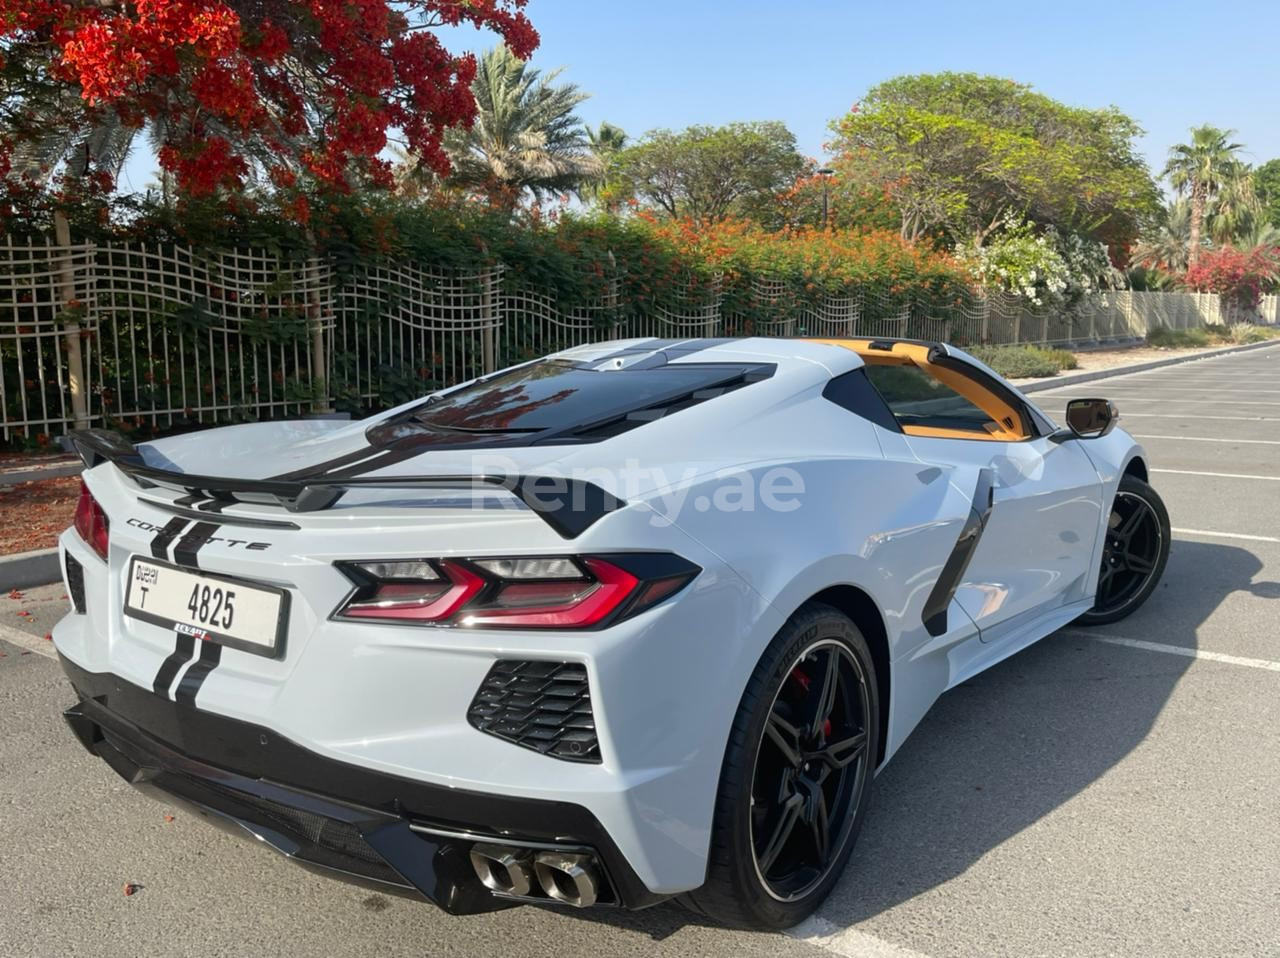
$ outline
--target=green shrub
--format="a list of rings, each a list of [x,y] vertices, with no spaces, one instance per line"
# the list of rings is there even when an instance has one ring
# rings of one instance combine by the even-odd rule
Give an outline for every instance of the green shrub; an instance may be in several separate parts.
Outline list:
[[[1078,364],[1075,356],[1069,351],[1032,346],[976,346],[969,349],[970,353],[1006,378],[1023,378],[1052,376],[1064,369],[1075,369]]]
[[[1161,348],[1190,348],[1205,347],[1219,341],[1215,336],[1215,332],[1205,327],[1177,330],[1160,327],[1148,333],[1147,338],[1148,345]]]

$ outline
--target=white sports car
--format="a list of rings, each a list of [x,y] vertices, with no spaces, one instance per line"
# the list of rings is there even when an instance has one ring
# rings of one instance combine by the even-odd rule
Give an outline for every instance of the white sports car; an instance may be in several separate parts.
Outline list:
[[[53,630],[55,644],[80,701],[65,714],[80,741],[127,779],[313,867],[468,913],[529,901],[641,908],[674,896],[717,920],[756,927],[786,927],[807,916],[830,890],[853,849],[873,778],[941,693],[1074,620],[1109,621],[1129,613],[1152,593],[1168,556],[1169,517],[1148,482],[1145,458],[1105,400],[1073,401],[1063,429],[979,361],[950,346],[897,340],[748,340],[625,340],[576,348],[462,384],[361,422],[321,420],[238,425],[136,445],[100,430],[72,434],[87,467],[75,526],[60,539],[71,612]]]

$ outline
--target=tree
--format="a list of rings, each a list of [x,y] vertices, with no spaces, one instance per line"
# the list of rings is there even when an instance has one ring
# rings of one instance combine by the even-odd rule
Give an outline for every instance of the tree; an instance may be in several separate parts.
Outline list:
[[[615,125],[602,121],[597,128],[587,128],[586,132],[592,153],[603,162],[607,161],[623,149],[627,144],[628,137],[623,129]]]
[[[656,129],[616,156],[614,167],[619,192],[674,219],[686,218],[700,224],[716,223],[735,215],[767,221],[777,218],[775,197],[794,183],[806,164],[796,150],[794,135],[779,121],[728,124],[721,127],[693,126],[679,132]]]
[[[601,170],[599,178],[587,186],[584,191],[601,203],[606,211],[612,211],[617,207],[618,200],[614,192],[607,187],[611,179],[616,179],[613,175],[613,170],[617,156],[627,145],[628,137],[624,129],[603,120],[598,127],[586,129],[590,150],[600,165]]]
[[[902,236],[911,241],[938,230],[979,247],[1010,213],[1066,233],[1083,233],[1117,247],[1136,236],[1138,218],[1156,204],[1156,192],[1148,170],[1133,146],[1141,128],[1117,109],[1092,110],[1069,107],[1012,80],[966,73],[942,73],[899,77],[876,86],[847,115],[832,122],[836,147],[850,171],[887,192],[898,206]]]
[[[1180,274],[1186,271],[1190,233],[1190,207],[1186,198],[1179,198],[1164,206],[1149,220],[1132,252],[1131,261],[1142,267]]]
[[[1191,129],[1191,142],[1173,146],[1162,176],[1168,179],[1176,193],[1188,196],[1190,201],[1190,221],[1187,266],[1194,266],[1201,255],[1201,241],[1204,223],[1210,202],[1239,174],[1240,162],[1237,155],[1243,148],[1241,144],[1229,141],[1233,132],[1205,125]]]
[[[1273,159],[1255,168],[1253,172],[1254,187],[1261,208],[1260,215],[1264,221],[1280,230],[1280,159]]]
[[[1223,245],[1239,245],[1236,241],[1253,230],[1261,210],[1254,185],[1253,171],[1248,164],[1237,161],[1226,165],[1221,186],[1206,211],[1204,221],[1206,230],[1214,242]]]
[[[347,190],[359,182],[389,183],[389,166],[380,156],[391,128],[433,169],[447,172],[448,160],[440,143],[447,128],[470,123],[476,114],[470,85],[475,73],[474,56],[450,54],[431,30],[466,23],[495,30],[519,54],[527,57],[539,40],[522,10],[526,0],[365,0],[359,3],[319,0],[267,4],[254,0],[117,0],[93,4],[72,0],[0,0],[0,120],[5,160],[16,149],[35,144],[55,121],[64,147],[45,154],[64,160],[79,152],[101,168],[109,166],[119,151],[93,148],[99,129],[139,130],[149,124],[165,131],[157,159],[182,189],[194,196],[241,188],[250,176],[260,172],[289,187],[302,175],[327,188]]]
[[[588,97],[572,84],[555,84],[559,69],[544,75],[532,68],[503,45],[484,53],[472,87],[479,112],[472,127],[451,130],[444,143],[454,169],[448,181],[461,187],[480,190],[506,205],[514,205],[527,190],[539,201],[548,193],[578,192],[601,177],[603,166],[592,152],[585,129],[573,109]]]

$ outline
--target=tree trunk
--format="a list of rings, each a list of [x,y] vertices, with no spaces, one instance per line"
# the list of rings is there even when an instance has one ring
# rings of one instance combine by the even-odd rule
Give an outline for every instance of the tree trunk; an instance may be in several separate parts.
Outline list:
[[[1188,268],[1195,266],[1200,253],[1202,224],[1206,202],[1206,192],[1201,184],[1197,183],[1193,187],[1191,197],[1189,247],[1188,252]]]
[[[88,399],[85,381],[85,366],[82,349],[82,327],[78,321],[64,323],[63,340],[66,357],[68,385],[74,422],[77,430],[89,427]],[[59,302],[64,310],[68,310],[75,297],[75,281],[69,224],[64,212],[56,211],[54,215],[55,243],[62,249],[58,269]]]

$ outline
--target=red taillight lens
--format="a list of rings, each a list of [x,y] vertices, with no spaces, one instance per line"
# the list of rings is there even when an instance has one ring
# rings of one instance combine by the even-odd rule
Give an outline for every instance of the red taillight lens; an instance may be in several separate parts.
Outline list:
[[[86,484],[81,480],[80,492],[74,518],[74,527],[83,540],[103,559],[107,559],[109,538],[109,522],[105,513],[93,497]]]
[[[587,558],[583,562],[591,577],[563,582],[533,583],[515,581],[502,584],[491,601],[474,610],[463,610],[459,624],[467,626],[582,628],[597,624],[614,612],[635,590],[640,580],[629,572],[601,559]]]
[[[367,594],[353,598],[339,611],[339,615],[346,618],[434,622],[447,619],[480,591],[486,583],[484,579],[464,566],[447,560],[438,563],[442,576],[430,564],[416,563],[435,578],[372,580],[359,591]],[[358,568],[367,574],[378,566],[407,565],[400,563],[380,563]]]
[[[336,613],[339,618],[374,619],[488,628],[592,628],[644,610],[678,591],[701,570],[675,555],[646,553],[633,556],[528,558],[401,560],[339,564],[346,574],[357,583],[357,590]]]

